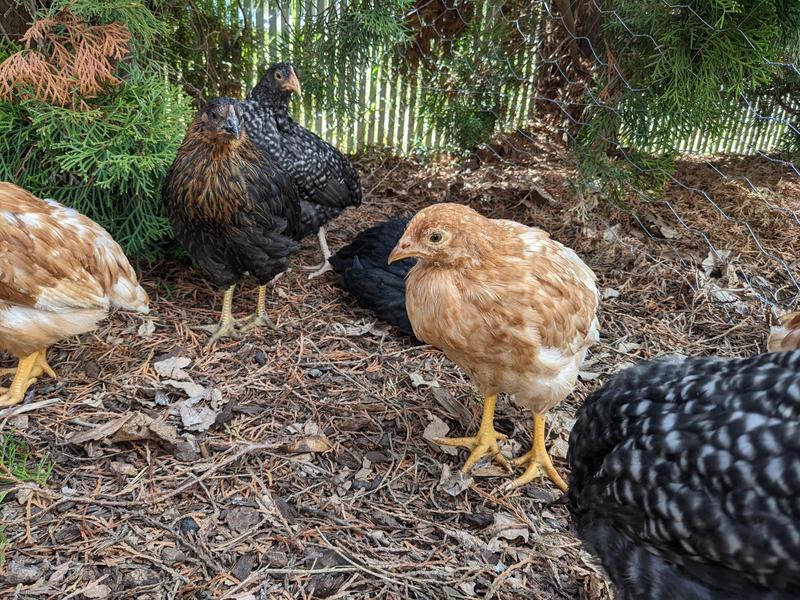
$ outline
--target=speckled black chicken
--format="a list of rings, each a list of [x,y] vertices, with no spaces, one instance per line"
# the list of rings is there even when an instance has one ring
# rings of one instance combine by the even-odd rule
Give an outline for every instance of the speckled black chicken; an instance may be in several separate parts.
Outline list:
[[[389,264],[388,258],[392,250],[402,236],[410,219],[405,217],[393,217],[360,232],[351,243],[341,249],[328,260],[335,271],[340,275],[343,287],[357,300],[360,305],[373,313],[382,320],[398,328],[405,334],[415,339],[406,308],[405,279],[412,266],[416,263],[416,259],[406,259]]]
[[[293,237],[299,222],[299,211],[295,189],[289,176],[263,154],[241,129],[239,103],[231,98],[216,98],[199,112],[190,126],[164,184],[163,199],[177,238],[213,284],[226,290],[219,324],[211,329],[214,333],[209,342],[234,333],[237,327],[232,315],[232,303],[235,286],[247,272],[259,283],[257,311],[242,330],[261,324],[274,327],[265,309],[266,284],[287,269],[291,256],[299,252],[299,242]]]
[[[288,111],[289,100],[292,93],[302,94],[295,66],[287,63],[280,63],[270,67],[242,104],[245,117],[244,127],[248,135],[268,157],[289,173],[299,193],[300,215],[298,239],[317,233],[324,261],[309,277],[315,277],[331,269],[327,259],[331,256],[325,236],[325,225],[348,207],[361,205],[362,198],[360,179],[353,165],[340,151],[294,121]]]
[[[569,461],[572,471],[567,501],[581,537],[601,559],[622,600],[787,600],[800,598],[800,352],[784,352],[734,360],[712,358],[670,359],[649,362],[620,372],[584,402],[570,437]]]

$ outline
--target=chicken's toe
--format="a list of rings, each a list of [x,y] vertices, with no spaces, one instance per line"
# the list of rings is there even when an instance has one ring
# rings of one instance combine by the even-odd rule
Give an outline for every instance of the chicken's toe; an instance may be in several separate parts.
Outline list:
[[[244,319],[244,322],[238,328],[240,332],[248,332],[262,326],[266,327],[274,331],[279,331],[278,327],[267,314],[261,314],[253,313]]]
[[[496,432],[493,428],[487,428],[479,431],[477,435],[473,437],[447,438],[434,438],[434,442],[441,445],[463,447],[470,449],[472,451],[461,469],[465,473],[471,470],[480,459],[487,455],[491,455],[495,461],[505,468],[511,470],[510,464],[504,455],[500,451],[498,441],[502,441],[507,439],[507,435]]]
[[[310,280],[315,278],[329,271],[332,271],[333,269],[330,263],[326,260],[325,262],[320,265],[305,268],[305,270],[313,270],[313,272],[309,274],[308,279]]]
[[[522,475],[504,486],[504,491],[510,491],[531,482],[543,472],[561,491],[566,492],[568,487],[553,465],[545,446],[545,418],[541,415],[535,415],[531,451],[511,460],[514,467],[525,466],[525,470]]]
[[[238,337],[238,332],[235,320],[230,320],[228,321],[223,321],[214,326],[205,326],[201,328],[212,332],[212,335],[206,343],[206,346],[209,346],[220,339],[228,337]]]

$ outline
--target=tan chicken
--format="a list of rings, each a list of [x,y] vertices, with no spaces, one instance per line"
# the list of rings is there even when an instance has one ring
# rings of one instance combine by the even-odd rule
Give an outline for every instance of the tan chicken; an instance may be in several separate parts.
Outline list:
[[[441,444],[467,447],[472,451],[463,468],[466,473],[483,456],[490,454],[501,464],[508,466],[497,445],[507,437],[494,430],[493,417],[498,393],[512,394],[516,403],[534,413],[532,450],[513,461],[514,466],[526,466],[525,473],[507,486],[514,489],[531,481],[542,471],[563,491],[566,485],[553,466],[545,447],[545,414],[572,392],[587,349],[598,340],[597,308],[599,301],[594,274],[572,250],[551,239],[546,232],[511,221],[487,219],[467,206],[446,203],[430,206],[414,216],[389,258],[390,262],[406,258],[418,258],[406,282],[406,305],[415,336],[442,350],[452,361],[465,370],[486,400],[477,436],[437,440]]]
[[[785,314],[778,319],[778,324],[771,327],[767,342],[767,348],[769,352],[786,351],[796,350],[800,349],[800,311],[796,311]]]
[[[93,330],[112,306],[143,313],[149,312],[147,294],[138,283],[135,273],[122,250],[106,230],[85,216],[52,200],[43,200],[13,184],[0,182],[0,348],[19,358],[18,368],[0,371],[4,375],[14,375],[10,388],[1,388],[0,406],[17,404],[22,401],[29,386],[44,374],[57,377],[46,360],[46,348],[63,339]]]

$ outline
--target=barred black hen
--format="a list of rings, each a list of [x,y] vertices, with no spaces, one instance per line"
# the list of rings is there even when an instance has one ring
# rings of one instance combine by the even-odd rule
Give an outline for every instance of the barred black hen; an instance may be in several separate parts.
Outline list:
[[[570,437],[569,461],[572,469],[571,486],[566,497],[580,535],[599,556],[623,600],[790,600],[800,596],[800,351],[733,360],[710,358],[653,361],[622,371],[584,402]]]
[[[298,228],[299,212],[296,193],[290,177],[266,157],[241,130],[239,104],[231,98],[216,98],[200,111],[190,126],[164,184],[163,197],[176,237],[214,285],[226,288],[221,319],[210,342],[234,332],[236,324],[231,313],[234,287],[246,272],[252,275],[260,285],[257,309],[250,327],[260,323],[273,326],[265,311],[266,284],[287,269],[290,257],[299,251],[299,245],[292,235]]]
[[[406,335],[414,337],[405,304],[405,278],[411,268],[416,263],[416,259],[405,259],[388,265],[388,258],[391,251],[402,236],[410,219],[403,217],[394,217],[371,227],[359,233],[351,243],[341,249],[329,259],[331,266],[341,276],[343,287],[364,307],[386,322],[397,327]]]
[[[298,191],[301,215],[298,239],[317,232],[323,257],[322,265],[310,277],[315,277],[330,269],[327,259],[331,256],[325,236],[325,224],[336,217],[347,207],[361,205],[362,193],[359,177],[351,162],[338,150],[313,133],[294,122],[288,111],[288,102],[292,93],[301,94],[301,89],[295,68],[286,62],[272,66],[242,104],[245,117],[244,126],[249,136],[268,157],[289,173]]]

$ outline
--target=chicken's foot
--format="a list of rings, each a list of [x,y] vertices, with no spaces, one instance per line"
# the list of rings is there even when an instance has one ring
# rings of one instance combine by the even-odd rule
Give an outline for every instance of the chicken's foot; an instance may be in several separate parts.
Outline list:
[[[235,285],[232,285],[225,291],[223,299],[223,305],[220,320],[217,325],[211,326],[202,326],[197,328],[200,329],[211,331],[213,334],[206,344],[207,347],[219,339],[225,337],[230,337],[236,334],[236,322],[232,314],[232,307]]]
[[[306,267],[305,270],[310,270],[314,271],[308,276],[309,280],[319,276],[333,269],[328,259],[332,256],[327,243],[324,225],[318,229],[318,239],[323,257],[323,262],[319,265],[311,267]]]
[[[482,418],[477,434],[473,437],[449,438],[434,438],[434,442],[441,445],[465,447],[472,451],[461,469],[466,474],[483,456],[492,455],[495,461],[511,471],[508,460],[501,453],[497,441],[507,440],[507,436],[495,431],[493,423],[497,395],[491,395],[485,399]]]
[[[523,455],[512,460],[513,466],[526,466],[524,473],[519,477],[503,486],[506,492],[522,486],[532,481],[543,472],[562,492],[566,492],[568,488],[566,483],[560,476],[553,465],[545,445],[545,415],[534,415],[534,421],[531,450]]]
[[[265,326],[277,331],[278,328],[272,320],[268,317],[266,310],[266,291],[267,285],[259,286],[258,293],[258,297],[256,311],[254,314],[246,318],[248,322],[240,327],[240,331],[245,332],[253,329],[259,326]],[[271,281],[273,282],[283,274],[279,274]]]
[[[0,406],[9,406],[17,404],[23,400],[28,389],[41,375],[46,374],[54,378],[57,376],[47,362],[46,355],[46,350],[40,350],[20,359],[11,384],[10,388],[0,388],[4,393],[0,397]]]

